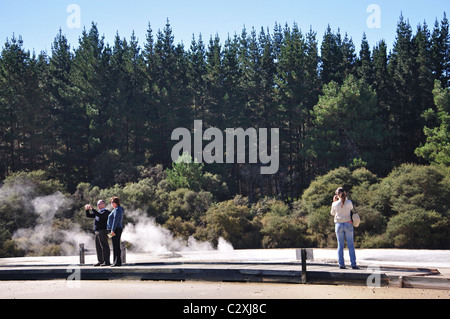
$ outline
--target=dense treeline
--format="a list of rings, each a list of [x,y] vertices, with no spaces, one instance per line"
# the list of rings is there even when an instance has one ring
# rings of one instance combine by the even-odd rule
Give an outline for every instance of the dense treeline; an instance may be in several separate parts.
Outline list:
[[[259,31],[243,29],[240,35],[231,36],[223,42],[216,35],[205,44],[201,35],[193,38],[189,48],[176,43],[169,23],[154,36],[150,25],[144,43],[140,46],[134,34],[128,40],[117,35],[112,46],[105,42],[95,24],[83,31],[77,48],[72,49],[61,31],[56,36],[50,53],[32,54],[24,48],[23,40],[14,36],[3,45],[0,58],[0,179],[16,172],[44,169],[73,193],[80,182],[88,182],[103,188],[138,181],[140,168],[161,164],[167,169],[171,164],[171,132],[178,127],[193,128],[194,119],[202,119],[204,127],[231,128],[280,128],[280,170],[276,175],[262,176],[255,164],[208,165],[204,169],[220,176],[227,183],[230,196],[237,194],[248,196],[251,202],[262,196],[273,196],[290,203],[299,198],[315,177],[338,167],[364,167],[383,177],[401,163],[448,163],[448,88],[450,84],[450,46],[449,23],[445,15],[431,30],[426,23],[419,25],[414,33],[409,23],[401,15],[397,28],[397,35],[392,52],[387,52],[387,44],[382,39],[372,50],[364,35],[359,52],[349,35],[327,29],[319,49],[316,32],[311,30],[305,34],[296,25],[283,27],[277,24],[272,32],[263,28]]]
[[[236,248],[313,247],[331,247],[335,245],[333,222],[329,212],[332,196],[337,186],[344,186],[361,212],[362,223],[356,234],[357,247],[448,248],[450,244],[449,188],[450,138],[450,44],[449,23],[445,15],[431,30],[425,22],[414,31],[402,15],[397,26],[397,36],[391,53],[382,39],[372,50],[365,36],[358,51],[349,35],[327,29],[320,47],[313,29],[304,35],[295,23],[292,27],[275,24],[274,30],[244,30],[223,42],[217,36],[204,43],[201,35],[193,39],[188,49],[176,43],[169,23],[154,36],[150,25],[142,48],[133,34],[129,40],[116,36],[113,46],[104,42],[95,24],[83,32],[76,49],[71,48],[61,30],[55,37],[51,54],[25,51],[22,39],[13,37],[3,45],[0,59],[0,256],[15,256],[27,254],[63,254],[70,250],[65,240],[69,231],[88,232],[93,227],[80,208],[86,203],[115,195],[121,198],[127,210],[155,220],[178,238],[217,242],[222,236]],[[171,141],[171,132],[180,126],[191,130],[196,119],[202,120],[204,128],[280,128],[280,169],[276,175],[261,175],[259,164],[226,164],[172,163],[171,150],[176,141]],[[125,223],[138,223],[129,214]]]

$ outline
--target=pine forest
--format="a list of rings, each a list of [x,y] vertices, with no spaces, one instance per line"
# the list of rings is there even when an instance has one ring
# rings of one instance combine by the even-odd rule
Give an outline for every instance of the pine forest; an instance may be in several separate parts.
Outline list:
[[[411,27],[406,17],[400,16],[393,45],[381,40],[371,48],[364,34],[361,44],[354,44],[351,35],[328,27],[322,35],[313,30],[300,30],[297,24],[236,30],[228,38],[193,36],[190,44],[176,44],[169,19],[163,30],[153,31],[149,23],[146,38],[140,43],[134,34],[124,39],[117,32],[114,43],[106,43],[96,23],[83,30],[76,47],[71,47],[62,31],[57,32],[50,52],[31,52],[25,48],[26,39],[14,35],[3,44],[0,57],[0,257],[64,253],[64,244],[56,238],[47,238],[45,246],[24,245],[18,230],[37,227],[43,217],[28,201],[58,193],[68,200],[55,214],[51,226],[54,233],[76,225],[87,233],[92,225],[83,216],[83,205],[101,198],[120,197],[126,210],[137,210],[171,232],[174,237],[218,243],[220,236],[237,248],[337,247],[330,209],[335,188],[344,186],[361,214],[362,223],[355,233],[356,247],[431,248],[450,249],[450,47],[449,21],[444,13],[441,21]],[[176,142],[171,139],[172,130],[181,127],[193,131],[195,120],[202,120],[204,128],[217,128],[224,132],[228,128],[279,128],[279,171],[274,175],[261,175],[260,164],[240,163],[173,163],[170,152]]]

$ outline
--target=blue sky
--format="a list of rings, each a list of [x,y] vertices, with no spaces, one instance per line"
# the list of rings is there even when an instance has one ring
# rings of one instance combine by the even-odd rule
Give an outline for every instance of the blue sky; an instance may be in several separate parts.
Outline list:
[[[187,50],[193,34],[197,37],[201,33],[206,43],[212,35],[218,34],[222,41],[236,33],[240,34],[244,26],[249,30],[254,26],[259,33],[260,27],[269,28],[272,34],[275,22],[291,26],[295,21],[305,34],[311,28],[317,32],[317,39],[321,40],[328,23],[335,32],[339,27],[343,35],[346,31],[353,40],[358,52],[364,31],[372,47],[381,39],[385,39],[390,49],[395,39],[396,26],[401,12],[410,22],[414,31],[419,23],[426,21],[431,30],[436,18],[441,22],[444,10],[450,16],[450,0],[419,1],[415,0],[348,0],[344,1],[328,0],[228,0],[224,1],[212,0],[188,0],[156,1],[130,0],[126,1],[110,0],[0,0],[0,39],[2,48],[7,38],[12,38],[13,33],[17,36],[21,35],[26,49],[51,53],[51,45],[60,28],[67,37],[72,48],[76,48],[84,26],[89,29],[92,21],[96,22],[100,32],[111,46],[117,31],[121,37],[129,38],[133,29],[142,47],[149,22],[154,34],[165,26],[166,20],[169,19],[177,43],[183,42]],[[76,4],[80,10],[81,28],[70,28],[66,21],[73,12],[66,12],[70,4]],[[373,12],[366,12],[370,4],[376,4],[380,10],[380,28],[369,28],[367,20]]]

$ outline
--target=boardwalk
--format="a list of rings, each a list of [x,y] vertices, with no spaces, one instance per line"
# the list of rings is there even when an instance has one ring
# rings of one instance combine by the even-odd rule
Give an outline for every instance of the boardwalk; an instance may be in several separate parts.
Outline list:
[[[280,249],[278,250],[239,250],[223,252],[216,251],[171,253],[155,255],[151,254],[128,254],[126,265],[118,268],[89,266],[95,262],[93,255],[86,256],[86,265],[79,265],[78,256],[64,257],[45,257],[0,259],[0,280],[49,280],[53,279],[106,280],[115,279],[138,280],[193,281],[280,283],[302,283],[302,268],[295,249]],[[307,264],[307,284],[367,285],[418,288],[450,289],[450,264],[450,260],[448,251],[410,251],[407,258],[406,251],[373,250],[369,251],[360,251],[360,270],[354,270],[350,268],[343,270],[338,268],[333,257],[336,253],[332,250],[315,250]],[[380,256],[379,261],[374,257]],[[403,265],[398,259],[405,262]],[[440,267],[429,267],[433,265]]]

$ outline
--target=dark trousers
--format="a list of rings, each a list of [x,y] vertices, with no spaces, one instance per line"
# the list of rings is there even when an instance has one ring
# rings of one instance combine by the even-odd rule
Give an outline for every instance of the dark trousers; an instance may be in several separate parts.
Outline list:
[[[112,237],[113,251],[113,264],[120,266],[122,265],[121,252],[121,237],[123,229],[121,228],[117,228],[115,231],[115,235],[116,236]]]
[[[107,232],[106,228],[105,230],[100,230],[95,232],[95,242],[98,261],[100,263],[104,263],[109,264],[110,262],[110,249],[108,241]]]

